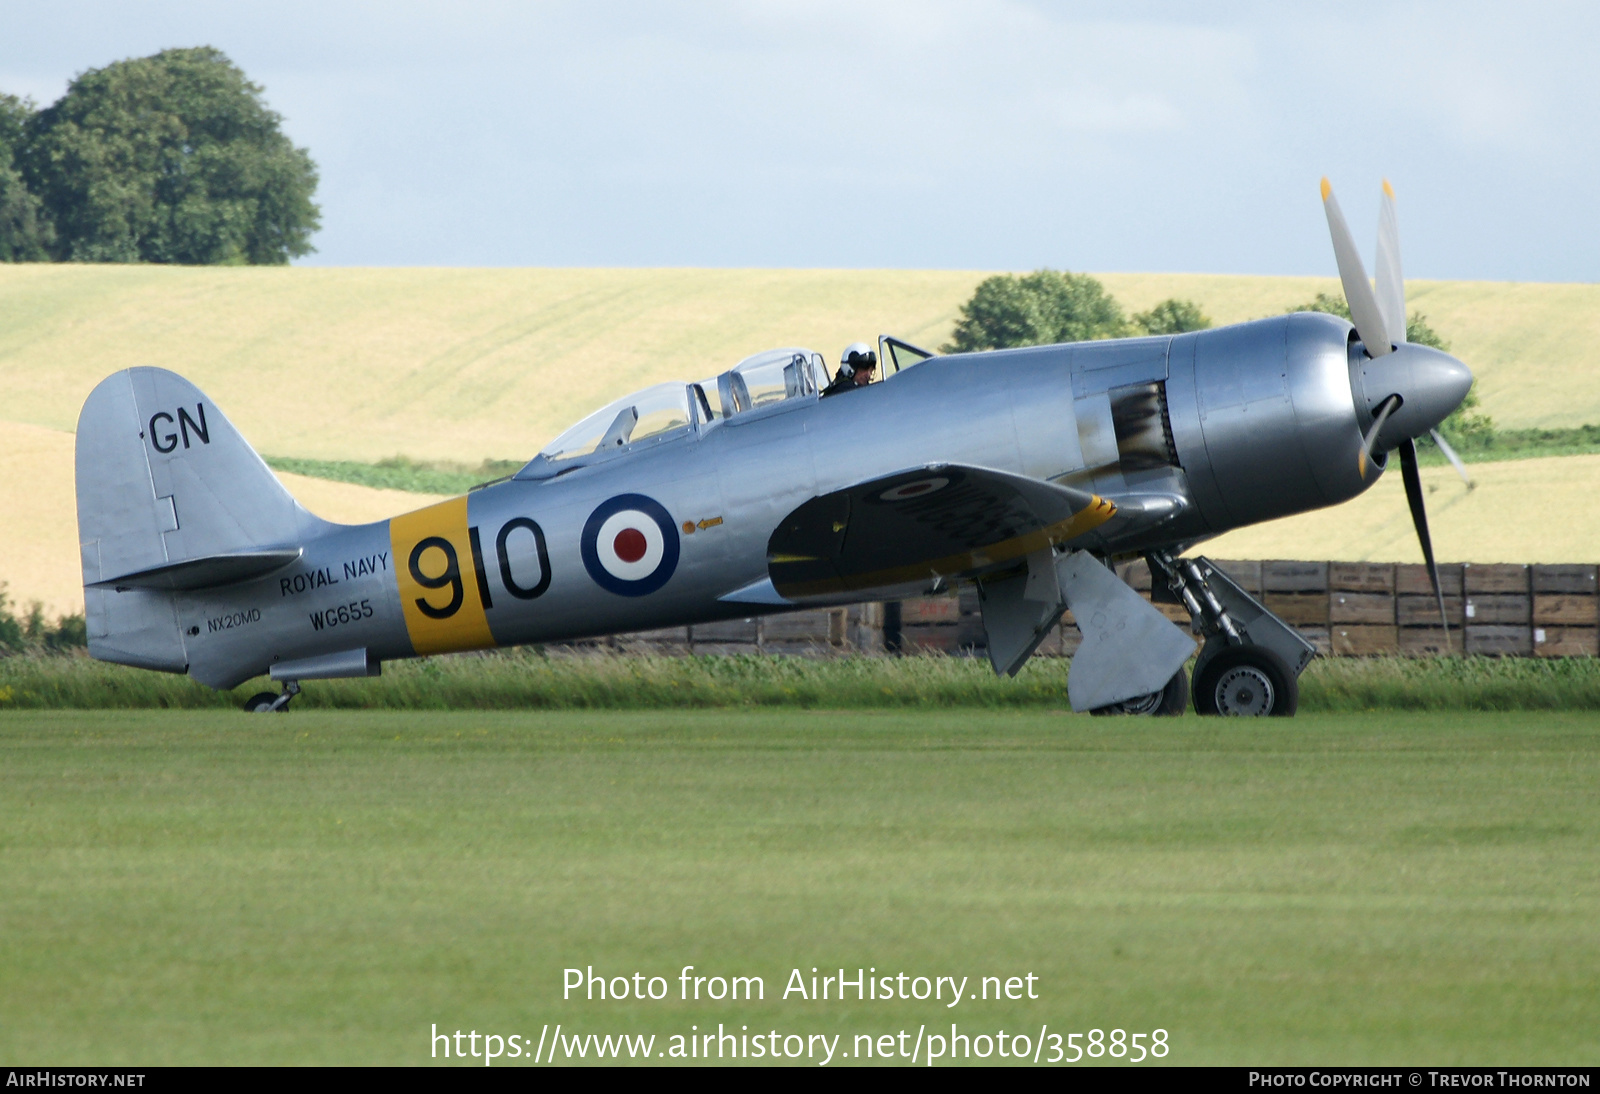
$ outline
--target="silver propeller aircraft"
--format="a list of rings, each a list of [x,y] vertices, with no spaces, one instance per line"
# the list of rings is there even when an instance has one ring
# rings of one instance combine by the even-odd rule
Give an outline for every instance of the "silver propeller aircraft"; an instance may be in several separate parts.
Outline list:
[[[565,432],[512,477],[391,520],[352,527],[323,521],[300,506],[212,401],[180,376],[157,368],[131,368],[104,379],[84,403],[76,439],[77,500],[91,654],[98,659],[177,673],[226,689],[267,672],[284,690],[252,697],[247,710],[283,710],[304,680],[377,675],[384,660],[658,628],[816,606],[915,596],[975,582],[994,671],[1014,675],[1068,608],[1084,636],[1068,677],[1073,710],[1178,714],[1186,704],[1193,640],[1115,576],[1110,561],[1143,555],[1153,571],[1157,597],[1185,606],[1204,641],[1194,671],[1193,703],[1200,713],[1292,715],[1312,647],[1204,558],[1181,557],[1190,546],[1233,528],[1343,502],[1372,486],[1397,448],[1415,525],[1438,592],[1413,438],[1431,432],[1465,397],[1473,377],[1453,356],[1405,341],[1406,320],[1392,191],[1384,184],[1375,291],[1326,180],[1322,194],[1353,325],[1329,314],[1301,313],[1179,335],[938,356],[883,336],[881,381],[824,397],[827,372],[819,355],[791,348],[756,355],[710,381],[659,384],[602,408]]]

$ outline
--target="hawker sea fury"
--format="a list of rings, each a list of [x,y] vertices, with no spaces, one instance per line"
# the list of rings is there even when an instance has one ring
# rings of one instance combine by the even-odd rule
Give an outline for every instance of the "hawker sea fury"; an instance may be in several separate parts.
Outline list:
[[[966,582],[977,586],[994,671],[1014,675],[1068,608],[1085,638],[1071,665],[1068,695],[1075,710],[1176,713],[1185,706],[1194,641],[1117,578],[1108,563],[1141,554],[1152,568],[1157,596],[1186,606],[1204,643],[1195,666],[1194,706],[1202,713],[1292,714],[1311,646],[1203,558],[1181,557],[1194,544],[1236,527],[1342,502],[1369,488],[1397,448],[1422,548],[1433,569],[1413,438],[1433,430],[1466,396],[1472,375],[1450,355],[1407,343],[1392,194],[1385,185],[1375,292],[1325,181],[1324,202],[1353,322],[1310,312],[1177,335],[936,357],[890,337],[850,350],[832,382],[819,355],[794,348],[756,355],[710,381],[660,384],[606,406],[561,435],[513,477],[385,522],[350,527],[322,521],[299,506],[213,402],[180,376],[151,367],[112,374],[88,397],[77,428],[77,483],[90,653],[104,660],[187,674],[220,689],[268,672],[284,691],[255,696],[249,709],[283,709],[305,680],[377,674],[383,660],[698,623],[805,607],[922,595]]]

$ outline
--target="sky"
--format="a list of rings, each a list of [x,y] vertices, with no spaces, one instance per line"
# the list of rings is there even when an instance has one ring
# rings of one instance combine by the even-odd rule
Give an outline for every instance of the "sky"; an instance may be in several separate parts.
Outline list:
[[[177,2],[173,0],[0,0],[0,90],[53,102],[80,71],[175,46],[219,47],[259,85],[290,137],[318,163],[323,226],[304,265],[924,268],[1334,274],[1317,183],[1328,174],[1359,241],[1373,239],[1381,179],[1398,192],[1403,259],[1407,277],[1531,281],[1600,281],[1600,205],[1591,193],[1600,163],[1600,5],[1585,3],[1046,2],[925,0],[635,2]]]

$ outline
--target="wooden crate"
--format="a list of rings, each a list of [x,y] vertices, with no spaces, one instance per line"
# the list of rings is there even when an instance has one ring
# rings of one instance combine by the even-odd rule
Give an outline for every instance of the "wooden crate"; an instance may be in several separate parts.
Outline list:
[[[1539,657],[1591,657],[1600,656],[1600,627],[1542,627],[1536,625],[1533,629],[1533,653]]]
[[[833,613],[830,609],[812,609],[803,611],[783,613],[765,617],[761,624],[761,639],[764,644],[772,642],[809,642],[824,645],[831,644],[834,630]]]
[[[1328,576],[1329,589],[1334,592],[1381,594],[1393,595],[1395,591],[1395,563],[1330,562]]]
[[[1533,652],[1531,628],[1527,626],[1499,625],[1479,625],[1469,624],[1466,628],[1466,652],[1473,655],[1490,656],[1531,656]]]
[[[1400,595],[1432,595],[1433,591],[1426,566],[1422,564],[1397,564],[1396,569],[1396,592]],[[1446,597],[1463,595],[1463,564],[1439,564],[1440,588]]]
[[[1330,627],[1324,626],[1298,626],[1294,628],[1298,634],[1312,645],[1319,656],[1331,656],[1333,652],[1332,648]]]
[[[1445,632],[1442,627],[1402,627],[1397,631],[1401,655],[1413,657],[1440,656],[1447,651]],[[1459,628],[1451,628],[1448,640],[1448,651],[1459,656],[1463,651],[1464,634]]]
[[[1592,627],[1600,625],[1600,598],[1591,595],[1549,594],[1535,593],[1533,597],[1532,621],[1535,626],[1565,626]]]
[[[1329,593],[1329,620],[1334,626],[1345,625],[1375,625],[1392,627],[1396,624],[1395,599],[1391,591],[1356,592],[1334,591]],[[1392,586],[1392,566],[1390,574]]]
[[[690,650],[689,628],[685,626],[641,632],[634,632],[614,636],[614,644],[625,651],[658,656],[677,656],[687,654]]]
[[[759,642],[760,632],[759,620],[753,618],[748,618],[693,625],[690,629],[690,637],[697,649],[701,643],[724,643],[749,644],[753,646]]]
[[[1285,622],[1297,628],[1308,626],[1327,627],[1329,620],[1329,601],[1326,593],[1269,593],[1264,596],[1264,606]]]
[[[1262,562],[1258,560],[1237,560],[1217,559],[1212,560],[1217,569],[1226,575],[1249,594],[1259,599],[1262,594]]]
[[[960,649],[960,630],[957,626],[940,624],[911,624],[902,627],[902,649],[904,653],[927,652],[936,652],[955,655]]]
[[[1152,586],[1151,574],[1147,563],[1142,559],[1138,559],[1120,564],[1115,568],[1120,578],[1137,591],[1148,594]]]
[[[1597,591],[1597,567],[1593,565],[1540,565],[1531,566],[1531,584],[1533,594],[1566,594],[1596,596]]]
[[[960,621],[961,607],[959,598],[953,594],[939,597],[913,599],[901,601],[902,626],[914,625],[955,624]]]
[[[1527,626],[1531,617],[1531,601],[1526,594],[1477,595],[1469,594],[1465,605],[1465,617],[1467,626],[1493,624],[1520,625]]]
[[[811,641],[779,640],[781,641],[764,641],[760,647],[760,652],[765,656],[801,657],[811,659],[828,659],[837,657],[846,652],[823,642]]]
[[[697,656],[752,656],[761,654],[761,648],[757,643],[719,642],[695,642],[692,646],[692,653]]]
[[[1425,595],[1401,595],[1396,598],[1396,622],[1402,627],[1438,627],[1440,623],[1438,602],[1430,592]],[[1458,628],[1464,624],[1464,599],[1459,595],[1447,595],[1444,600],[1446,617],[1452,628]]]
[[[1153,603],[1152,606],[1156,608],[1163,616],[1187,630],[1190,626],[1191,618],[1187,609],[1181,605],[1177,605],[1165,603]]]
[[[1393,625],[1336,625],[1330,627],[1332,653],[1336,656],[1367,656],[1394,655],[1400,653],[1399,628]]]
[[[1469,564],[1463,564],[1465,591],[1469,596],[1476,594],[1518,594],[1527,595],[1530,591],[1529,567],[1515,564]]]
[[[1262,562],[1262,590],[1267,595],[1289,593],[1325,593],[1328,589],[1328,563],[1285,560],[1271,560]]]

